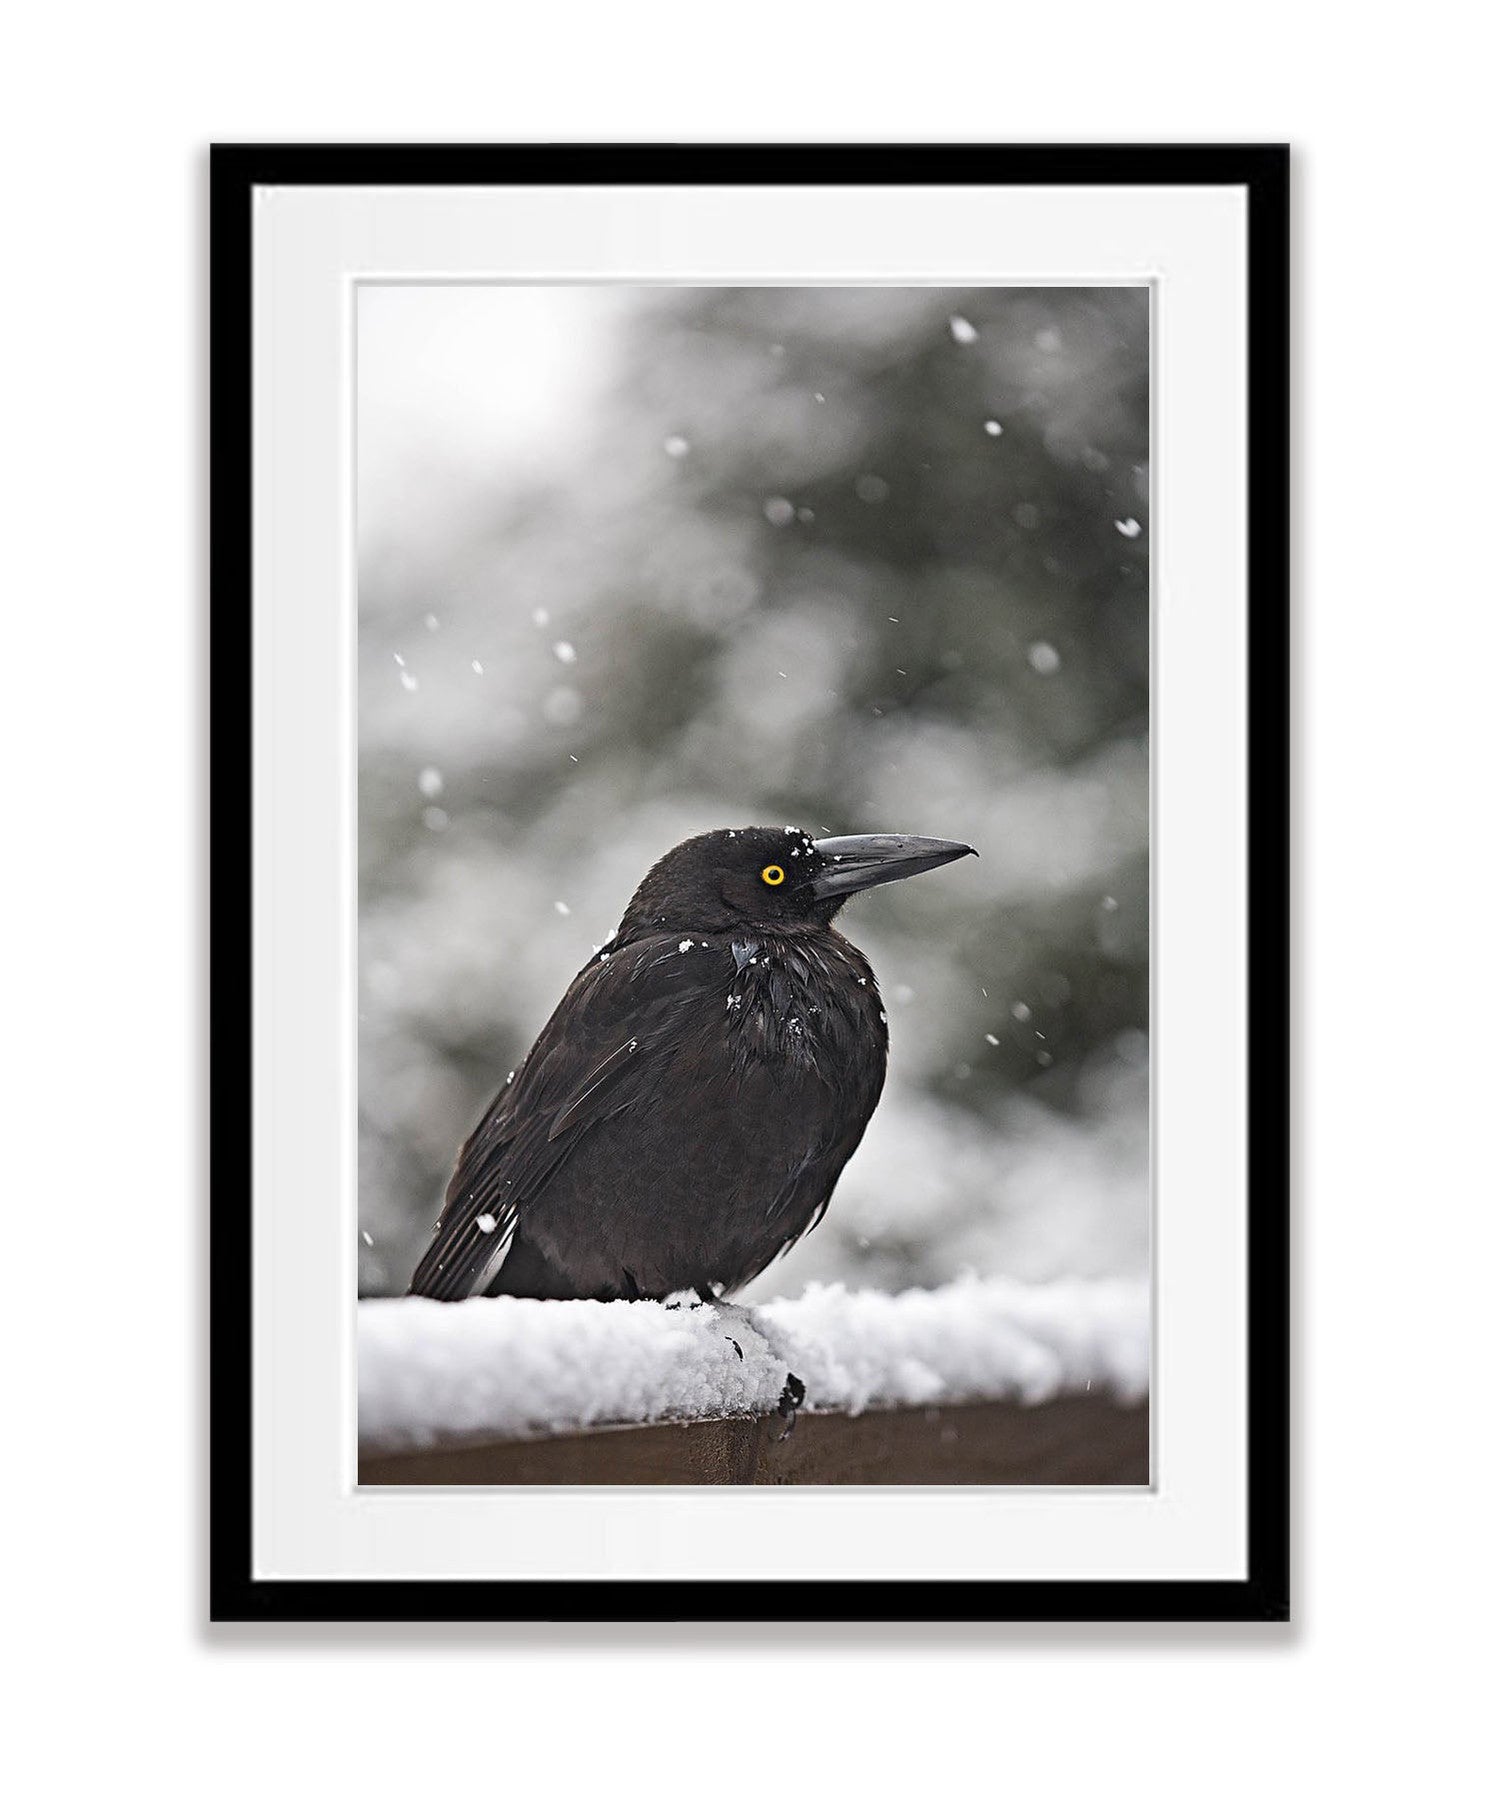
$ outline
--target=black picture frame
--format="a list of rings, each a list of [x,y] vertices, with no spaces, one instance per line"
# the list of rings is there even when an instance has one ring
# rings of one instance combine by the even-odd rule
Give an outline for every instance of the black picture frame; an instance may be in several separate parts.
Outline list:
[[[727,146],[234,145],[211,149],[211,1029],[210,1425],[209,1606],[212,1621],[787,1621],[1278,1621],[1290,1617],[1289,1312],[1289,150],[1285,145]],[[1242,187],[1248,198],[1249,889],[1247,1574],[1243,1580],[783,1580],[703,1581],[265,1580],[252,1571],[251,1316],[251,1171],[244,1111],[251,1084],[251,223],[254,191],[260,186],[625,185],[1149,185]]]

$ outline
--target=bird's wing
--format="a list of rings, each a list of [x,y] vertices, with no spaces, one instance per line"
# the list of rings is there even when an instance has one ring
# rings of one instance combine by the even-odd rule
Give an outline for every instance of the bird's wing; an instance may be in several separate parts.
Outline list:
[[[450,1301],[483,1291],[499,1268],[518,1222],[590,1127],[642,1101],[656,1085],[682,1009],[695,1007],[713,992],[726,993],[735,969],[732,957],[722,948],[706,949],[695,940],[649,938],[590,961],[578,975],[520,1067],[501,1090],[459,1154],[435,1237],[412,1277],[411,1293]]]

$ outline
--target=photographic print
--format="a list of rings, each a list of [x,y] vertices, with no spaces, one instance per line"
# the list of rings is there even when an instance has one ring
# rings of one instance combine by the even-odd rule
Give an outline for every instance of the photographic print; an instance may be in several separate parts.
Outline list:
[[[1287,158],[1281,146],[784,147],[245,146],[213,151],[214,1019],[212,1297],[212,1613],[219,1619],[1269,1619],[1288,1607],[1286,1062]]]
[[[409,1481],[1146,1482],[1149,1478],[1149,288],[673,287],[365,283],[357,289],[361,1479]]]

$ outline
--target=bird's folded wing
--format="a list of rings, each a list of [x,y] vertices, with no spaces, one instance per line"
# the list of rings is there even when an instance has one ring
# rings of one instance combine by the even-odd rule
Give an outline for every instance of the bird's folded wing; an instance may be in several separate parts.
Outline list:
[[[521,1067],[500,1092],[461,1151],[434,1239],[412,1277],[411,1293],[450,1301],[483,1291],[498,1270],[516,1225],[588,1129],[640,1101],[656,1082],[679,1012],[727,990],[735,969],[731,955],[694,944],[689,954],[674,941],[648,939],[589,963],[576,978]]]

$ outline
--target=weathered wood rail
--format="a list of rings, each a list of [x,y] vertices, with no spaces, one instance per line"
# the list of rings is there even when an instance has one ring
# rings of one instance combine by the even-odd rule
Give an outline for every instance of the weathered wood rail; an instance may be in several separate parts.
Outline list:
[[[420,1449],[364,1449],[358,1466],[361,1485],[754,1485],[911,1484],[1146,1485],[1150,1480],[1148,1404],[1122,1403],[1107,1393],[1072,1393],[1035,1405],[1004,1401],[866,1411],[856,1416],[833,1412],[803,1414],[789,1434],[779,1416],[744,1416],[642,1426],[616,1425],[545,1437],[452,1441]]]

